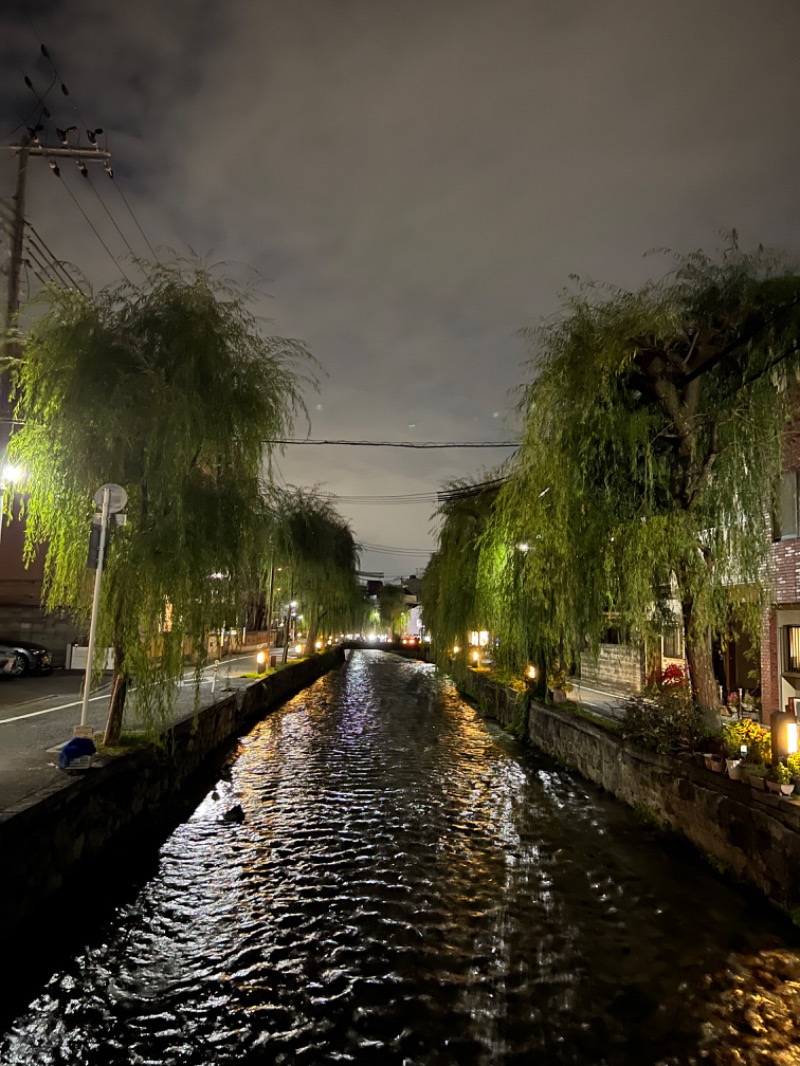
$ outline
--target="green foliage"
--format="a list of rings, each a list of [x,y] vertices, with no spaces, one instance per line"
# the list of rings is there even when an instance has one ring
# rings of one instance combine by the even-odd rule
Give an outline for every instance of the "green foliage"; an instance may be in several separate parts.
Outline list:
[[[641,824],[653,829],[664,831],[670,828],[669,823],[665,821],[661,814],[657,809],[641,803],[634,803],[631,808],[635,817]]]
[[[381,625],[385,627],[392,635],[396,635],[402,626],[406,613],[406,595],[404,590],[401,586],[386,584],[380,588],[378,595],[378,606]]]
[[[726,635],[734,607],[742,630],[755,633],[760,622],[764,565],[769,543],[763,515],[774,512],[779,475],[787,374],[796,356],[800,331],[800,277],[780,260],[762,250],[747,256],[733,238],[718,261],[698,253],[678,262],[672,274],[633,293],[585,284],[565,297],[563,313],[532,333],[535,377],[522,393],[523,440],[508,483],[501,490],[482,539],[480,568],[493,605],[490,623],[500,637],[503,654],[521,666],[534,652],[569,659],[600,638],[612,609],[623,629],[645,637],[658,635],[674,587],[681,603],[695,688],[704,705],[714,703],[711,667],[696,654],[709,631]],[[514,551],[522,541],[528,551]]]
[[[309,642],[312,646],[318,632],[336,633],[353,628],[360,619],[362,600],[357,577],[359,555],[352,531],[347,521],[338,513],[330,500],[321,497],[313,490],[294,489],[274,496],[274,511],[273,544],[278,565],[283,565],[283,598],[288,600],[290,592],[308,623]]]
[[[792,778],[800,780],[800,753],[794,753],[787,756],[786,763],[789,769]]]
[[[744,718],[723,725],[722,736],[726,751],[730,758],[741,758],[741,747],[746,747],[747,752],[744,757],[748,763],[760,764],[771,762],[771,732],[749,718]]]
[[[664,754],[685,751],[691,752],[703,750],[720,735],[708,728],[701,710],[685,689],[671,688],[650,697],[630,697],[624,704],[625,713],[621,725],[621,736],[646,750]]]
[[[85,567],[93,494],[103,482],[120,482],[128,492],[127,528],[113,530],[104,579],[97,647],[115,646],[117,676],[136,678],[137,719],[148,722],[165,715],[173,696],[163,680],[180,676],[186,650],[204,648],[206,632],[235,619],[240,596],[261,564],[270,517],[262,480],[262,462],[271,452],[262,442],[287,435],[302,404],[300,368],[309,358],[300,342],[262,335],[245,295],[194,263],[148,266],[149,283],[139,290],[119,285],[89,297],[75,290],[47,290],[43,313],[26,334],[22,359],[13,368],[20,425],[8,452],[28,472],[26,559],[46,545],[44,601],[48,609],[64,608],[86,620],[92,576]]]
[[[778,764],[769,768],[767,772],[767,778],[777,783],[786,785],[792,783],[792,772],[788,766],[778,762]]]
[[[446,487],[453,495],[442,502],[436,512],[439,523],[438,548],[431,558],[422,579],[422,599],[425,624],[432,636],[433,653],[437,662],[446,663],[454,644],[464,645],[468,631],[490,629],[489,611],[490,603],[483,600],[485,583],[480,572],[482,561],[482,538],[487,528],[498,490],[480,488],[486,479],[482,477],[471,481],[466,479],[449,483]],[[494,598],[490,591],[489,602]]]

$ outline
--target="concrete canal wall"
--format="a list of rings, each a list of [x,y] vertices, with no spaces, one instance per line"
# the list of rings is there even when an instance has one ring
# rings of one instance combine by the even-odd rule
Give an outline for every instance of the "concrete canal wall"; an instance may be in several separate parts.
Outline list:
[[[701,850],[761,891],[772,902],[789,914],[800,906],[800,801],[761,791],[695,765],[692,761],[644,752],[629,745],[622,738],[568,710],[543,705],[493,681],[487,676],[470,671],[465,678],[459,678],[459,687],[487,713],[506,726],[519,726],[525,722],[527,701],[527,737],[535,747],[570,766],[623,801],[657,820],[662,826],[679,832]]]
[[[106,760],[58,790],[0,816],[0,849],[3,871],[0,880],[0,908],[5,933],[13,937],[34,917],[41,928],[43,909],[50,900],[138,824],[158,816],[201,768],[232,740],[274,708],[344,662],[344,650],[338,648],[290,665],[176,723],[167,750],[151,745]]]

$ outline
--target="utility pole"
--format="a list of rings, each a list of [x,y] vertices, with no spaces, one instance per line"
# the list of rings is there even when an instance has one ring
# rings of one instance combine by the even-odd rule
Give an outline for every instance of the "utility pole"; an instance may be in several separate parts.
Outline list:
[[[110,152],[96,148],[50,147],[39,144],[35,134],[28,134],[19,144],[0,146],[0,149],[17,153],[18,159],[16,187],[14,198],[14,213],[12,225],[11,253],[5,319],[6,355],[11,358],[19,354],[19,346],[13,334],[18,317],[20,300],[20,281],[23,258],[26,188],[29,158],[45,157],[55,174],[59,177],[58,160],[76,160],[85,169],[86,162],[100,162],[109,167]],[[4,411],[9,405],[7,376],[4,372],[2,376],[2,393],[0,405],[3,409],[3,417],[8,417]]]

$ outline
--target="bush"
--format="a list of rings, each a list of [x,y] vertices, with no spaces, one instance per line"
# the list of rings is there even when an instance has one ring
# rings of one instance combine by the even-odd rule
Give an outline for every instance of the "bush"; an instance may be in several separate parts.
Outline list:
[[[746,718],[726,724],[723,728],[722,734],[727,754],[731,758],[740,758],[742,745],[748,749],[744,757],[748,763],[762,764],[771,762],[771,734],[766,728],[751,720]]]
[[[767,778],[780,784],[790,784],[792,780],[792,772],[788,766],[780,763],[775,766],[770,768],[767,773]]]
[[[709,729],[702,712],[692,699],[687,687],[675,681],[663,687],[651,697],[632,697],[624,702],[625,714],[621,724],[622,735],[642,748],[662,754],[689,751],[707,750],[720,742],[720,733]]]

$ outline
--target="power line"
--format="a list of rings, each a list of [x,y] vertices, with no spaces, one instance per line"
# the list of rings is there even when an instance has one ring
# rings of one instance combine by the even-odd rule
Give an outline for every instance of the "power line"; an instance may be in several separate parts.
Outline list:
[[[108,174],[138,229],[141,235],[145,241],[153,257],[157,262],[160,261],[157,253],[142,227],[121,187],[112,174]]]
[[[149,276],[144,268],[140,263],[139,258],[102,197],[88,175],[85,176],[91,188],[117,232],[127,247],[134,261],[147,279],[149,280]]]
[[[414,449],[503,448],[519,448],[519,442],[437,442],[431,441],[415,442],[328,439],[271,439],[262,441],[263,444],[280,445],[348,446],[369,447],[389,447]]]
[[[408,549],[397,547],[361,542],[359,546],[365,550],[383,554],[416,555],[428,556],[432,554],[434,549]]]
[[[29,238],[30,242],[37,242],[40,249],[49,261],[59,268],[69,284],[75,288],[80,289],[81,287],[75,280],[67,269],[65,262],[57,258],[33,225],[32,223],[28,222]]]
[[[55,274],[51,279],[66,287],[79,289],[80,287],[63,264],[52,252],[29,221],[25,218],[24,222],[25,232],[25,243],[28,251],[41,267],[45,268],[48,273],[54,270]],[[14,214],[14,208],[8,201],[0,196],[0,219],[8,223],[10,230],[13,230]]]
[[[359,494],[311,493],[314,497],[342,504],[371,504],[388,506],[399,505],[416,505],[445,502],[473,497],[486,492],[496,491],[509,480],[506,475],[473,484],[461,486],[452,489],[434,490],[419,493],[399,494]]]
[[[103,238],[98,231],[66,182],[59,175],[58,176],[62,186],[67,192],[91,229],[98,240],[117,269],[122,275],[125,281],[132,285],[133,283],[121,265],[111,251]]]

